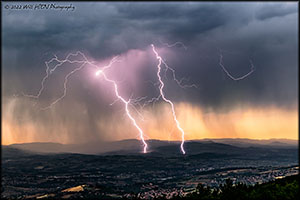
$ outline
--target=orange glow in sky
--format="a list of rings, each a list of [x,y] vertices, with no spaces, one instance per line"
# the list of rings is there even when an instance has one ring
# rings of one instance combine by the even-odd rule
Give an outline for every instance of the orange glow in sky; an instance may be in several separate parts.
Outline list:
[[[179,120],[186,133],[186,140],[209,138],[239,138],[262,139],[280,138],[293,139],[298,139],[298,110],[287,110],[274,107],[256,108],[252,107],[242,108],[236,108],[226,112],[203,112],[200,107],[185,103],[176,103],[175,107]],[[2,122],[2,144],[6,145],[12,143],[35,142],[48,142],[71,143],[86,142],[96,137],[82,130],[82,135],[73,135],[68,131],[68,127],[62,123],[57,125],[51,132],[45,127],[32,121],[19,125],[13,122],[12,117],[4,114]],[[144,121],[139,120],[140,124],[145,131],[148,139],[173,140],[180,140],[181,136],[177,129],[172,118],[170,108],[164,103],[156,106],[154,110],[152,107],[141,112],[145,117]],[[99,131],[98,135],[102,134],[101,139],[116,140],[134,138],[138,139],[138,135],[128,119],[115,115],[112,119],[102,120],[98,123]],[[80,123],[77,128],[80,129]],[[102,136],[105,132],[105,137]]]

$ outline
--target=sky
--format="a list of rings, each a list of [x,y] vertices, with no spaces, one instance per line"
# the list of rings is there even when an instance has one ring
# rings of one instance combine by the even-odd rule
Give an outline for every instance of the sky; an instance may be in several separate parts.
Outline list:
[[[174,104],[176,113],[187,140],[207,138],[243,138],[262,139],[279,138],[298,139],[298,2],[292,2],[66,2],[44,3],[53,7],[47,9],[37,2],[2,2],[2,144],[33,142],[82,143],[93,141],[106,141],[128,139],[139,139],[138,132],[126,115],[124,105],[116,99],[112,84],[95,76],[95,69],[88,66],[70,76],[65,97],[49,109],[40,111],[64,93],[64,77],[79,64],[64,64],[47,79],[44,89],[38,100],[27,97],[21,94],[37,94],[41,86],[41,82],[46,73],[46,62],[55,57],[63,59],[70,53],[82,52],[92,62],[100,68],[108,64],[113,57],[119,56],[120,60],[106,73],[110,78],[117,81],[121,97],[125,99],[143,97],[143,103],[159,95],[157,72],[158,61],[151,47],[152,43],[166,63],[176,71],[176,77],[183,78],[183,84],[195,84],[198,88],[180,88],[173,79],[171,71],[164,72],[163,80],[165,84],[164,93]],[[180,140],[181,136],[173,119],[170,105],[161,99],[142,108],[137,105],[130,107],[130,111],[145,134],[145,139]],[[220,65],[221,55],[223,67],[234,77],[241,77],[249,72],[254,71],[242,80],[232,80]],[[79,54],[71,59],[83,59]],[[68,10],[62,6],[71,6]]]

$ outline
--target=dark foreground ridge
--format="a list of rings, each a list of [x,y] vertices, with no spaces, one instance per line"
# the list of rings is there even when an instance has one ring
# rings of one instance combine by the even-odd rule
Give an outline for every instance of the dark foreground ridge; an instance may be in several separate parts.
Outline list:
[[[237,184],[233,184],[233,181],[231,179],[227,179],[225,184],[223,184],[218,188],[213,188],[199,184],[198,185],[195,190],[183,196],[179,194],[169,198],[168,195],[156,198],[156,197],[150,198],[157,200],[164,200],[168,199],[175,200],[294,200],[299,199],[299,175],[293,175],[278,180],[267,182],[269,183],[258,184],[251,186],[241,183]],[[136,200],[145,199],[137,194],[132,193],[129,197],[120,196],[114,195],[102,195],[100,191],[105,188],[97,188],[97,186],[92,186],[84,185],[79,187],[71,189],[67,191],[63,191],[56,194],[49,194],[41,196],[28,196],[23,199],[68,199],[72,200],[79,199],[108,199]],[[5,199],[10,199],[8,198],[2,198]]]
[[[282,199],[288,200],[292,200],[299,199],[299,175],[293,175],[285,178],[261,184],[257,184],[253,186],[248,186],[242,183],[234,185],[232,180],[227,179],[225,184],[218,188],[213,189],[208,186],[204,186],[201,184],[198,185],[195,191],[189,194],[184,197],[177,196],[170,199],[177,200],[177,199],[188,200],[284,200]],[[165,198],[156,198],[159,199],[167,199]]]

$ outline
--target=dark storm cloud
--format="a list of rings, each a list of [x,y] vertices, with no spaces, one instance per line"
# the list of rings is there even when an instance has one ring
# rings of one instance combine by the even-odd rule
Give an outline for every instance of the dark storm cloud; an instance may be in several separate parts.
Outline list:
[[[268,3],[264,5],[256,11],[256,18],[262,20],[264,20],[275,17],[283,17],[290,14],[297,13],[298,9],[297,6],[291,6],[288,4],[281,4],[281,6],[279,6],[276,4]]]
[[[177,39],[186,40],[190,40],[198,35],[231,22],[226,20],[232,18],[232,10],[238,10],[234,8],[229,9],[224,5],[215,5],[211,3],[188,3],[184,4],[180,3],[107,3],[77,3],[75,12],[60,12],[59,14],[55,11],[5,11],[4,15],[7,16],[3,24],[4,46],[23,48],[33,44],[36,49],[48,49],[52,51],[74,49],[85,49],[95,56],[100,57],[107,56],[111,54],[118,54],[132,48],[141,48],[156,40],[159,37],[166,37],[170,40]],[[116,37],[121,37],[125,45],[111,45],[112,40]],[[244,20],[243,15],[239,20]]]
[[[171,43],[177,41],[184,42],[188,47],[188,51],[178,48],[169,49],[174,52],[173,57],[167,58],[169,64],[178,71],[178,77],[191,77],[190,81],[200,85],[198,90],[181,90],[170,83],[167,91],[168,95],[176,100],[183,100],[211,107],[225,107],[231,105],[247,103],[262,105],[275,104],[279,106],[285,106],[294,105],[297,101],[298,61],[298,41],[297,37],[298,29],[298,9],[296,3],[236,3],[178,2],[174,3],[168,2],[163,3],[153,2],[125,3],[81,2],[72,4],[76,7],[75,11],[61,11],[45,10],[41,11],[23,10],[2,10],[3,64],[4,95],[19,92],[40,82],[29,76],[40,76],[44,69],[43,62],[54,53],[60,55],[79,50],[98,60],[126,52],[131,49],[147,49],[151,43],[161,46],[159,40]],[[218,47],[224,50],[224,63],[235,76],[243,75],[249,71],[249,57],[253,60],[256,70],[253,74],[244,80],[235,82],[229,79],[218,65],[219,59]],[[91,115],[101,115],[93,113],[93,107],[99,104],[99,97],[90,97],[86,105]],[[78,98],[84,98],[90,93],[87,89],[77,93]],[[148,78],[155,78],[155,74],[150,76],[148,67],[141,74]],[[144,86],[144,93],[155,93],[152,87]],[[84,87],[79,84],[78,91]]]

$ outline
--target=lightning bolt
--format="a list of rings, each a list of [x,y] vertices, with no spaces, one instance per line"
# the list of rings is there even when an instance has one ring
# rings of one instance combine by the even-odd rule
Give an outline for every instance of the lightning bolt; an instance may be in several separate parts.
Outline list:
[[[41,83],[41,87],[36,95],[28,95],[23,93],[23,96],[31,98],[38,100],[40,96],[44,90],[46,81],[50,76],[57,68],[62,66],[64,63],[68,63],[72,64],[77,63],[81,63],[80,67],[77,67],[67,74],[64,78],[64,89],[63,94],[47,106],[40,109],[43,110],[50,109],[57,103],[65,97],[67,93],[67,87],[68,81],[70,76],[79,71],[83,69],[87,64],[92,67],[96,68],[97,70],[95,74],[97,76],[102,75],[106,81],[110,82],[114,85],[114,89],[117,99],[110,105],[113,105],[117,101],[122,101],[125,105],[125,110],[127,115],[137,129],[139,133],[144,146],[143,152],[147,154],[147,148],[148,146],[144,138],[143,130],[139,127],[134,118],[131,114],[129,110],[129,106],[133,107],[140,117],[143,117],[138,111],[131,103],[131,97],[127,102],[119,93],[118,86],[116,82],[108,78],[105,73],[104,73],[106,69],[110,68],[114,63],[120,61],[117,56],[112,59],[109,64],[105,66],[101,69],[96,65],[89,61],[85,55],[79,51],[75,54],[71,54],[73,53],[68,54],[64,60],[60,60],[56,55],[49,61],[45,62],[46,66],[46,74],[43,78]],[[70,57],[80,55],[83,57],[83,60],[71,60]],[[55,61],[58,63],[54,67],[50,69],[49,64]],[[143,99],[141,98],[134,100],[136,101],[140,101]]]
[[[153,44],[151,44],[152,48],[153,51],[159,63],[158,62],[157,69],[157,75],[160,85],[159,84],[160,95],[164,101],[170,104],[174,120],[176,123],[177,128],[178,128],[181,133],[181,137],[182,141],[180,146],[181,148],[182,153],[185,154],[185,151],[183,146],[184,144],[185,138],[184,140],[185,133],[183,129],[182,129],[178,120],[177,119],[175,111],[174,105],[171,100],[167,99],[163,91],[164,86],[165,86],[163,81],[162,80],[160,73],[161,73],[161,64],[165,64],[166,67],[169,68],[165,63],[162,58],[163,57],[159,56]],[[175,74],[175,70],[172,70],[173,74],[174,76]],[[174,77],[176,78],[175,75]]]
[[[76,72],[80,70],[85,67],[86,62],[85,62],[81,65],[79,66],[81,67],[76,68],[69,73],[65,76],[64,85],[64,91],[62,95],[54,101],[48,106],[41,109],[42,110],[50,109],[50,108],[65,97],[67,92],[67,84],[70,76]]]
[[[125,110],[127,115],[132,122],[134,126],[135,126],[138,131],[140,135],[140,137],[144,145],[143,153],[147,153],[147,148],[148,146],[144,138],[144,134],[142,129],[140,128],[136,122],[136,121],[131,114],[129,110],[130,100],[130,98],[127,102],[119,93],[118,86],[116,82],[108,78],[104,72],[104,71],[102,68],[95,73],[96,75],[97,76],[102,75],[106,81],[107,81],[113,84],[114,86],[114,88],[115,94],[120,101],[124,103],[125,107]]]
[[[166,69],[165,68],[165,73],[164,77],[167,78],[166,74],[169,69],[172,73],[173,79],[180,87],[184,89],[186,88],[190,88],[195,87],[193,88],[197,88],[199,87],[195,84],[187,85],[188,84],[183,85],[183,81],[189,81],[189,79],[185,78],[184,77],[179,80],[177,79],[176,74],[174,69],[168,66],[166,62],[162,59],[161,58],[161,62],[165,65]],[[187,49],[187,47],[182,42],[178,41],[172,44],[164,43],[163,42],[159,40],[161,44],[162,44],[170,48],[175,46],[177,45],[181,45],[186,51]]]
[[[69,79],[69,77],[75,73],[76,72],[81,70],[87,65],[97,68],[99,67],[97,66],[88,60],[86,56],[81,52],[77,51],[75,54],[71,53],[67,55],[66,59],[61,60],[55,55],[54,54],[54,58],[50,59],[49,61],[45,62],[46,68],[46,74],[43,78],[41,82],[41,87],[37,94],[35,95],[30,95],[22,93],[25,97],[33,98],[37,100],[39,99],[41,95],[45,88],[45,83],[48,78],[54,73],[56,69],[62,66],[63,64],[68,63],[73,64],[77,63],[77,64],[81,63],[81,65],[70,72],[64,77],[64,90],[61,96],[60,96],[46,107],[41,108],[41,110],[46,110],[51,108],[57,103],[65,97],[67,93],[67,86]],[[72,60],[69,58],[78,56],[79,55],[84,59],[82,60]],[[57,62],[57,63],[54,67],[50,69],[49,64],[54,63],[52,62]],[[116,62],[118,57],[116,56],[111,60],[111,64],[112,63]],[[110,65],[104,67],[104,69],[110,67]]]
[[[179,80],[176,76],[176,74],[175,70],[171,67],[162,59],[161,61],[164,65],[165,66],[164,73],[164,78],[167,79],[168,79],[167,74],[168,71],[171,71],[173,79],[177,84],[177,85],[183,89],[190,88],[194,88],[198,89],[198,85],[194,84],[183,84],[184,81],[189,81],[189,79],[184,77]],[[142,108],[152,103],[153,106],[161,98],[161,94],[160,94],[156,97],[154,97],[146,101],[145,101],[143,105],[140,104],[140,100],[136,103]],[[162,44],[170,48],[175,46],[177,45],[181,45],[186,51],[187,49],[187,47],[183,44],[185,43],[179,42],[179,41],[172,44],[164,43],[159,40],[161,44]],[[156,86],[160,85],[160,83],[159,81],[154,83],[154,82],[148,80],[147,82],[151,83],[156,89]],[[145,99],[144,97],[143,101]]]
[[[235,81],[241,80],[244,79],[250,75],[255,71],[255,68],[251,59],[249,59],[249,60],[251,67],[249,72],[244,75],[239,77],[235,77],[232,75],[230,73],[225,67],[223,64],[223,55],[221,49],[220,51],[220,55],[219,64],[228,77]]]
[[[72,61],[69,59],[71,56],[75,56],[82,55],[83,57],[83,53],[82,53],[78,51],[76,54],[71,54],[73,53],[68,54],[68,56],[63,60],[59,60],[59,58],[55,55],[54,54],[54,58],[50,59],[51,60],[45,62],[46,68],[46,74],[43,78],[41,82],[41,87],[36,95],[34,95],[22,93],[23,95],[23,96],[31,98],[38,99],[42,93],[45,87],[45,85],[44,87],[45,82],[56,69],[61,66],[65,63],[67,62],[72,64],[75,63],[82,63],[86,61]],[[52,69],[50,69],[49,64],[50,64],[55,61],[58,62]]]

